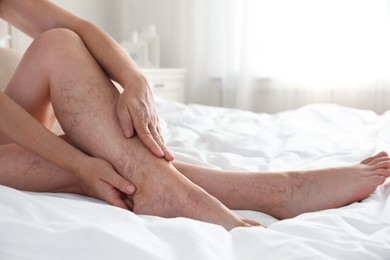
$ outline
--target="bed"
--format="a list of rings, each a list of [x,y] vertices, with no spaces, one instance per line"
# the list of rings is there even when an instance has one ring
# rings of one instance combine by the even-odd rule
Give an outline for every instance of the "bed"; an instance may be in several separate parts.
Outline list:
[[[258,220],[268,228],[236,228],[229,232],[220,226],[184,218],[165,219],[160,217],[135,215],[131,212],[116,208],[98,200],[71,194],[24,192],[0,185],[0,259],[118,259],[339,259],[390,259],[390,179],[365,199],[341,208],[303,214],[294,218],[280,221],[261,212],[247,211],[237,211],[241,216]],[[273,114],[254,113],[241,110],[172,102],[157,97],[157,104],[167,144],[177,159],[191,163],[230,170],[255,171],[269,171],[318,168],[352,164],[381,150],[390,150],[390,111],[379,116],[373,112],[349,108],[331,104],[313,104],[294,110]]]
[[[0,260],[27,259],[234,259],[390,259],[390,178],[366,199],[341,208],[303,214],[291,219],[281,221],[260,212],[248,211],[235,211],[243,217],[258,220],[268,228],[236,228],[229,232],[219,226],[184,218],[167,219],[153,216],[138,216],[128,211],[113,207],[99,200],[72,194],[58,193],[37,193],[21,191],[0,185]],[[166,142],[178,160],[208,167],[245,171],[277,171],[320,168],[353,164],[379,151],[390,151],[390,111],[379,115],[369,111],[354,109],[331,104],[315,104],[276,114],[253,113],[241,110],[189,104],[183,104],[156,97],[157,105]],[[0,48],[0,87],[5,85],[22,55],[13,50]]]

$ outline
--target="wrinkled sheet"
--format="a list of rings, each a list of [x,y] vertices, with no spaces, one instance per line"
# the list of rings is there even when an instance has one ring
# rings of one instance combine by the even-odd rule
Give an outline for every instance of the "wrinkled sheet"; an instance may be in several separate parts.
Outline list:
[[[72,194],[37,193],[20,191],[0,185],[0,259],[225,259],[390,259],[390,181],[388,180],[366,199],[341,208],[303,214],[294,218],[280,221],[263,213],[251,211],[236,211],[240,215],[263,222],[269,228],[236,228],[229,232],[219,226],[183,218],[168,219],[150,216],[138,216],[128,211],[113,207],[101,201]],[[278,171],[319,168],[352,164],[381,150],[390,150],[390,112],[380,115],[371,112],[326,104],[311,105],[295,110],[274,114],[259,114],[233,109],[181,104],[159,99],[157,103],[166,142],[177,159],[190,163],[229,170],[252,171]]]

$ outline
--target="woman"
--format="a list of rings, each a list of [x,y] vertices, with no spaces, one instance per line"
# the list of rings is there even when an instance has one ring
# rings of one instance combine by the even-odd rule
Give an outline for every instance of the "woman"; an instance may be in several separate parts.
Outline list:
[[[136,213],[170,217],[187,217],[222,225],[229,230],[235,227],[261,225],[253,221],[241,219],[229,209],[248,209],[262,211],[279,218],[288,218],[305,212],[342,206],[366,197],[390,175],[390,160],[386,153],[382,152],[355,165],[348,167],[302,172],[270,173],[245,173],[214,170],[175,161],[163,142],[152,94],[146,80],[132,61],[110,37],[96,26],[72,14],[45,0],[0,0],[0,17],[34,38],[6,89],[4,94],[0,93],[0,184],[29,191],[71,192],[94,197],[104,200],[113,205],[132,210]],[[55,119],[58,119],[66,135],[60,138],[50,132]],[[118,82],[124,89],[122,94],[118,93],[111,80]]]

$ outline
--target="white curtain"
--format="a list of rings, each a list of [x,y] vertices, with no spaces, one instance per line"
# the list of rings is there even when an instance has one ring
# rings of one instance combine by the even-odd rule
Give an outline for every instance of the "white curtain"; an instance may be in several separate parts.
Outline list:
[[[176,0],[180,26],[180,31],[182,64],[189,69],[189,101],[269,112],[275,112],[295,108],[309,103],[329,102],[381,112],[390,108],[390,85],[388,80],[390,73],[390,21],[388,0]]]

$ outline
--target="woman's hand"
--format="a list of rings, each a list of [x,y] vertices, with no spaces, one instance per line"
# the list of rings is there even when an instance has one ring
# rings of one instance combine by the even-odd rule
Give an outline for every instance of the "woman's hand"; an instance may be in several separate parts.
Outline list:
[[[135,194],[136,188],[130,181],[119,175],[109,163],[104,160],[86,156],[82,161],[78,163],[80,167],[77,176],[80,180],[80,185],[85,195],[103,200],[114,206],[120,207],[120,208],[132,210],[126,202],[127,198],[126,194],[129,195]]]
[[[152,153],[159,157],[163,157],[168,161],[172,161],[174,158],[165,145],[163,140],[158,117],[152,92],[145,78],[142,78],[131,83],[133,85],[125,87],[123,92],[118,99],[117,107],[117,111],[119,119],[124,135],[128,138],[132,137],[136,132],[141,141],[150,149]]]
[[[94,58],[109,77],[123,86],[125,90],[118,100],[117,109],[120,122],[124,135],[129,138],[136,132],[142,141],[156,156],[163,157],[170,162],[174,159],[165,146],[162,139],[158,119],[152,94],[147,82],[132,59],[126,53],[108,34],[92,23],[85,20],[61,8],[49,1],[0,1],[1,5],[0,16],[30,36],[34,38],[47,30],[57,28],[66,28],[78,34],[81,38]],[[23,19],[18,19],[18,17],[23,17]],[[45,16],[40,15],[44,12]]]

